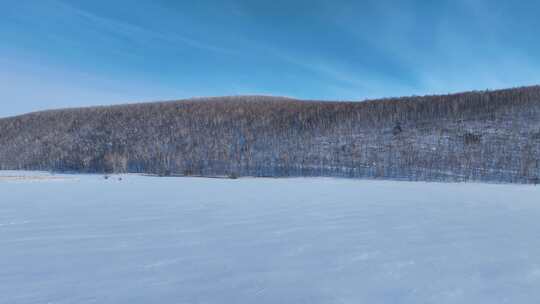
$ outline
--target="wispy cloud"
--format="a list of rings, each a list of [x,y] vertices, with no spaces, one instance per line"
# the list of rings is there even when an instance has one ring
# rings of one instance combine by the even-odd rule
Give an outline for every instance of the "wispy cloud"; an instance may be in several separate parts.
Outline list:
[[[348,31],[357,39],[379,50],[380,55],[396,61],[408,71],[417,94],[443,93],[484,88],[498,88],[533,84],[540,82],[539,66],[537,60],[529,55],[523,49],[523,45],[518,46],[510,44],[506,37],[500,36],[507,24],[501,20],[512,18],[494,11],[494,5],[482,0],[458,0],[449,2],[443,1],[437,4],[434,11],[420,11],[417,6],[409,5],[414,2],[398,3],[394,1],[384,1],[370,2],[368,10],[372,12],[372,18],[359,25],[360,16],[354,16],[350,11],[361,11],[353,8],[344,9],[340,15],[335,16],[334,22],[344,30]],[[395,84],[406,83],[405,75],[400,75],[400,79],[379,78],[391,91],[395,91]],[[361,24],[372,24],[368,31]],[[377,86],[377,82],[370,84]]]
[[[392,1],[388,0],[284,1],[265,3],[237,0],[222,2],[155,1],[143,0],[135,2],[123,1],[32,0],[11,2],[0,20],[0,56],[1,70],[0,97],[19,102],[0,108],[0,114],[61,106],[74,106],[144,100],[168,99],[204,95],[261,94],[286,95],[301,98],[314,98],[360,100],[367,98],[454,92],[464,90],[507,87],[540,83],[540,43],[536,42],[540,23],[534,15],[540,4],[532,2],[510,4],[501,0]]]
[[[336,97],[341,95],[341,99],[349,98],[356,99],[361,99],[381,97],[388,97],[400,94],[412,94],[413,88],[396,83],[396,80],[382,74],[378,74],[361,70],[356,72],[352,72],[341,64],[334,62],[333,59],[325,58],[311,58],[306,55],[293,55],[282,50],[274,50],[271,53],[285,62],[294,65],[323,77],[328,82],[321,84],[335,93]],[[395,82],[390,90],[387,84],[392,82]]]
[[[166,29],[161,28],[159,31],[150,29],[146,27],[131,23],[119,20],[97,15],[91,12],[74,6],[65,1],[60,0],[56,0],[57,5],[74,17],[86,23],[88,27],[94,27],[106,35],[111,35],[119,37],[124,37],[132,41],[137,41],[144,45],[148,46],[152,43],[160,43],[169,45],[171,47],[185,46],[207,51],[219,53],[236,53],[235,50],[226,48],[200,39],[196,39],[187,35],[182,35],[176,32],[172,32]]]

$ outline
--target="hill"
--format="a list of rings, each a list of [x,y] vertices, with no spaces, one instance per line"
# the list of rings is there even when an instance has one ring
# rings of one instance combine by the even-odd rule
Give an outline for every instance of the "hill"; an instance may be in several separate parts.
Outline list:
[[[228,176],[329,176],[440,181],[456,181],[469,180],[526,183],[538,182],[540,175],[540,86],[494,91],[481,91],[447,95],[383,99],[360,102],[323,102],[259,96],[222,97],[115,106],[43,111],[0,120],[0,170],[43,170],[98,173],[107,172],[151,173],[165,175]]]

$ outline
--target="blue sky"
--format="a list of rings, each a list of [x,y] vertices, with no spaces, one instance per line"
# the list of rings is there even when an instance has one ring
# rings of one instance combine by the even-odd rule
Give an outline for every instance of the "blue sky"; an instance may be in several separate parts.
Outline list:
[[[307,99],[360,100],[367,98],[454,92],[463,90],[511,87],[540,83],[540,19],[537,15],[540,5],[538,1],[459,0],[424,1],[418,0],[390,1],[382,0],[372,1],[230,0],[226,1],[120,0],[0,0],[0,117],[51,108],[176,99],[197,96],[256,94],[288,96]]]

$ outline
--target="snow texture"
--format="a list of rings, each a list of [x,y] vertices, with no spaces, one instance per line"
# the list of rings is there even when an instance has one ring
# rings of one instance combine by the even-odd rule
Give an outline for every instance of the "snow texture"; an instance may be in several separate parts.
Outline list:
[[[0,303],[286,303],[538,303],[540,299],[540,187],[517,185],[421,183],[317,178],[273,179],[244,179],[162,178],[131,175],[113,176],[106,180],[100,175],[80,175],[67,179],[5,179],[0,182]],[[7,172],[3,176],[13,176],[21,173]]]

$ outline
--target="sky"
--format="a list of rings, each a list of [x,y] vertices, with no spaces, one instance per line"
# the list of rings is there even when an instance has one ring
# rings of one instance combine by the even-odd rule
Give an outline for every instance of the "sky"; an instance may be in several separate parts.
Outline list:
[[[540,1],[460,0],[421,1],[357,0],[271,0],[186,1],[178,0],[0,0],[0,118],[45,109],[228,95],[276,95],[305,99],[350,100],[410,95],[443,94],[459,91],[493,89],[540,84],[540,18],[536,15],[540,8]]]

